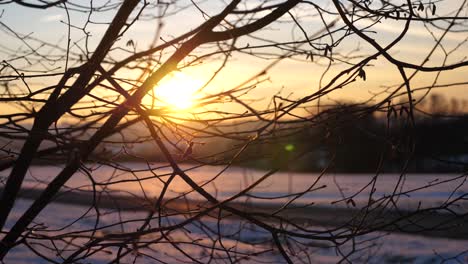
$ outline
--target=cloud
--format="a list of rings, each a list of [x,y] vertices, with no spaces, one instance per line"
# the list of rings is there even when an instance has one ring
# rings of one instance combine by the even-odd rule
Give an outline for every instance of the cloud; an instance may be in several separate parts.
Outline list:
[[[59,20],[63,19],[63,15],[59,14],[54,14],[52,15],[48,15],[41,18],[41,21],[44,22],[50,22],[61,21]]]

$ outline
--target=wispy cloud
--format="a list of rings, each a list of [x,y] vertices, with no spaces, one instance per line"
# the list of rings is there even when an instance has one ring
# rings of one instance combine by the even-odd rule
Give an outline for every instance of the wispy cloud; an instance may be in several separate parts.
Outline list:
[[[41,21],[44,22],[49,22],[60,21],[63,17],[63,15],[59,14],[51,14],[53,15],[48,15],[41,18]]]

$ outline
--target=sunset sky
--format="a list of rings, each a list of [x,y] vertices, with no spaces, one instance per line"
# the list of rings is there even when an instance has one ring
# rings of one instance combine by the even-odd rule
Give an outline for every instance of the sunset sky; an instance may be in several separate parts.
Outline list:
[[[64,9],[54,7],[46,10],[31,9],[15,5],[5,5],[3,9],[1,30],[0,34],[2,49],[28,49],[25,44],[14,38],[5,29],[5,25],[23,35],[27,35],[66,47],[67,29],[67,14]],[[319,88],[320,77],[328,61],[323,59],[317,61],[319,65],[305,61],[285,59],[268,72],[269,82],[263,83],[248,96],[253,99],[264,99],[262,103],[268,103],[270,98],[279,91],[282,96],[291,95],[296,98],[309,94]],[[369,99],[375,94],[390,86],[401,84],[401,79],[395,66],[381,58],[366,67],[367,81],[359,79],[351,85],[330,94],[327,98],[338,100],[360,101]],[[230,89],[263,69],[272,60],[264,60],[244,54],[236,54],[224,70],[205,91],[212,92]],[[397,58],[417,64],[421,63],[435,44],[433,37],[419,22],[413,22],[405,38],[389,51]],[[171,15],[163,20],[161,37],[168,40],[194,28],[204,20],[197,8],[189,7]],[[129,40],[133,40],[137,51],[145,49],[153,39],[157,28],[157,21],[143,19],[134,24],[128,32],[113,47],[124,47]],[[257,35],[279,40],[303,38],[301,31],[291,23],[289,17],[283,16],[282,21],[288,23],[276,23]],[[402,30],[404,22],[385,20],[371,28],[367,34],[383,44],[391,42]],[[446,50],[450,50],[462,43],[455,52],[448,57],[447,63],[456,62],[468,54],[467,32],[448,33],[442,42]],[[89,46],[91,51],[105,32],[107,24],[116,10],[91,14],[91,21],[99,23],[86,25],[91,35]],[[299,5],[293,11],[305,30],[311,35],[321,29],[323,25],[316,13],[308,5]],[[200,86],[220,64],[218,60],[195,67],[183,70],[184,86],[192,79],[195,86]],[[373,48],[355,35],[344,40],[334,51],[343,54],[364,55],[374,52]],[[467,81],[467,71],[463,69],[444,72],[438,78],[438,84]],[[468,98],[468,85],[440,89],[440,92],[450,97]],[[412,81],[413,88],[431,85],[436,75],[432,73],[419,73]],[[84,45],[84,34],[79,28],[71,28],[72,52],[82,52],[72,43],[76,42],[82,49]],[[200,5],[206,12],[212,15],[217,13],[225,5],[220,1],[203,1]],[[84,26],[88,16],[82,12],[70,11],[70,22],[77,27]],[[463,2],[453,0],[453,6],[438,6],[438,14],[452,14]],[[435,66],[440,64],[443,58],[443,51],[439,46],[427,65]],[[345,64],[332,67],[325,77],[322,86],[339,71],[345,69]],[[326,0],[314,1],[326,9],[333,9],[331,2]],[[434,28],[430,28],[436,38],[444,32]],[[22,66],[26,61],[19,59],[13,62],[17,68]],[[369,25],[372,21],[361,21],[356,24],[361,27]],[[255,40],[243,38],[238,43],[255,43]],[[42,87],[45,83],[35,80],[33,86]],[[182,0],[178,5],[182,7],[190,3]],[[128,56],[130,53],[114,52],[120,56]],[[48,65],[52,70],[64,65]],[[340,20],[333,28],[338,28],[344,23]],[[2,55],[3,59],[10,59],[4,50]],[[248,5],[254,6],[259,1],[249,1]],[[325,16],[328,23],[335,17]],[[44,82],[53,82],[54,78],[50,78]],[[119,77],[127,74],[121,70]],[[41,47],[42,52],[51,48]],[[173,80],[171,87],[177,86]],[[326,36],[322,41],[328,41]]]

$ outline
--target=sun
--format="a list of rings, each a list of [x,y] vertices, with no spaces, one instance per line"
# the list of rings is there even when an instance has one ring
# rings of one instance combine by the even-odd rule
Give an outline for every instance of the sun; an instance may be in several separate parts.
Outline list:
[[[197,98],[197,92],[203,84],[201,81],[179,72],[170,74],[167,78],[163,79],[161,83],[157,85],[154,89],[154,94],[156,102],[171,108],[175,110],[186,110],[192,108],[196,104]]]

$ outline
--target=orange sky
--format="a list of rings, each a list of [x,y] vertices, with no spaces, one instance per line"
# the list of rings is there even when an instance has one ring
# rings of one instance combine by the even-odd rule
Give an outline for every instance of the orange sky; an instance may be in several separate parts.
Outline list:
[[[266,105],[271,97],[279,92],[283,96],[301,97],[315,91],[320,87],[319,80],[327,62],[325,59],[320,60],[321,65],[285,59],[274,68],[267,73],[271,81],[262,84],[246,97],[254,99],[265,99],[258,103],[259,107]],[[22,7],[7,5],[1,21],[21,33],[44,39],[52,43],[59,43],[63,46],[66,42],[67,27],[61,22],[67,19],[64,9],[53,8],[46,10],[33,10]],[[326,97],[335,100],[344,100],[361,101],[369,98],[386,87],[399,84],[402,82],[395,67],[383,59],[379,59],[366,67],[367,81],[359,79],[353,84]],[[211,93],[229,89],[249,78],[254,74],[259,72],[272,61],[259,59],[251,56],[236,54],[226,68],[205,91]],[[397,58],[419,64],[435,43],[429,32],[415,21],[403,41],[389,51]],[[164,20],[161,36],[168,40],[198,25],[204,19],[195,8],[189,8]],[[145,49],[153,39],[156,21],[139,21],[114,45],[123,47],[129,39],[134,40],[137,50]],[[382,44],[390,42],[402,30],[402,23],[386,20],[372,28],[376,33],[367,33]],[[207,80],[220,62],[216,61],[212,62],[207,61],[203,65],[184,70],[185,87],[191,78],[195,86],[199,86],[203,81]],[[301,31],[289,23],[283,23],[274,25],[260,35],[279,40],[301,38]],[[369,45],[356,37],[351,37],[335,48],[335,52],[341,52],[345,54],[357,49],[354,54],[358,55],[369,54],[374,51]],[[312,35],[320,28],[319,18],[308,16],[307,9],[296,8],[294,12],[300,20],[305,30]],[[463,82],[468,81],[466,69],[443,72],[440,76],[438,83]],[[413,88],[429,85],[434,81],[435,73],[419,73],[412,82]],[[450,49],[467,38],[466,33],[448,34],[443,42],[445,48]],[[88,29],[91,33],[90,49],[98,42],[105,29],[105,25],[90,25]],[[451,97],[466,97],[468,86],[459,86],[445,89],[439,91]],[[448,58],[448,62],[457,62],[468,54],[468,46],[466,42]],[[21,47],[22,43],[1,31],[2,45],[10,48]],[[209,13],[214,14],[223,6],[221,1],[208,1],[201,5]],[[443,57],[443,49],[438,49],[427,65],[439,65]],[[81,13],[71,12],[72,24],[83,25],[86,17]],[[334,67],[326,74],[322,84],[326,84],[337,72],[344,69],[344,65]],[[93,21],[102,22],[109,21],[113,13],[108,12],[92,17]],[[72,40],[84,45],[82,32],[72,29]],[[444,6],[439,7],[440,14],[447,13],[456,8],[461,1],[454,1],[452,7]],[[39,87],[53,83],[58,78],[52,78],[43,82],[35,80],[32,86]],[[440,36],[442,31],[431,28],[436,36]],[[322,0],[323,7],[330,7],[328,1]],[[362,27],[371,22],[364,21],[357,24]],[[18,65],[25,62],[15,61]],[[333,18],[325,17],[329,22]],[[61,65],[49,65],[53,68]],[[122,71],[119,77],[127,73]],[[30,19],[24,20],[25,15]],[[248,42],[253,40],[239,40]]]

